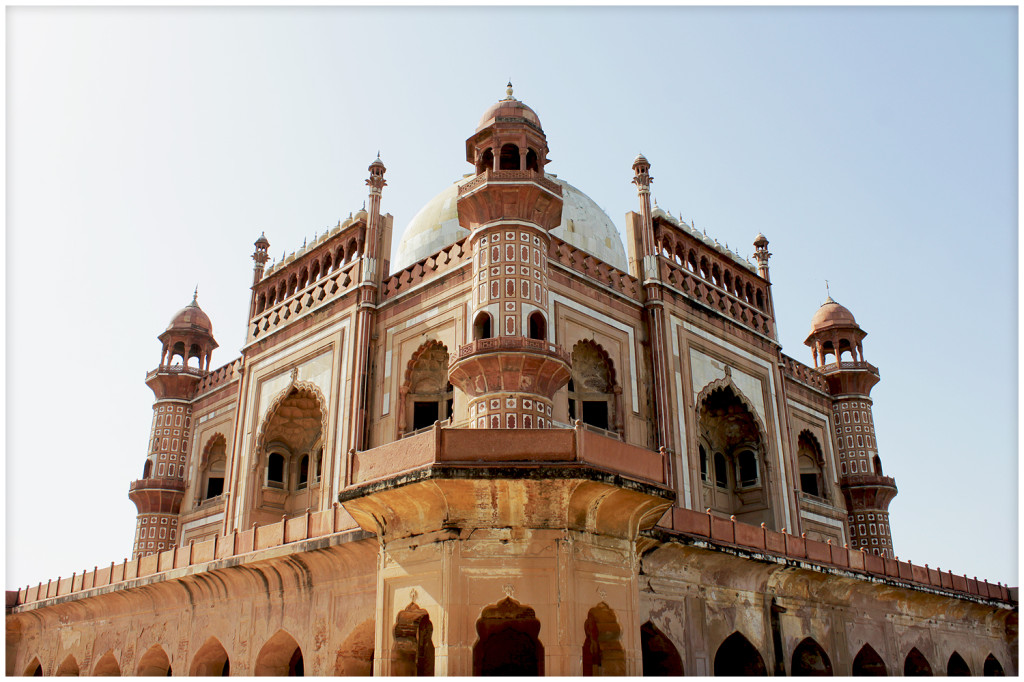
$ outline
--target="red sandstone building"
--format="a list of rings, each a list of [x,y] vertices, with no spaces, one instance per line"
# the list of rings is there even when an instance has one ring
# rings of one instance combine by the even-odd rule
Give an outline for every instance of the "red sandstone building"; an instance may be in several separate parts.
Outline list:
[[[273,675],[1004,674],[1017,673],[1016,591],[895,559],[887,508],[897,491],[875,439],[870,392],[880,371],[866,360],[862,331],[851,312],[830,298],[812,315],[808,337],[814,368],[783,354],[775,329],[767,238],[756,235],[754,264],[650,204],[651,164],[641,155],[633,163],[639,210],[626,216],[626,245],[598,205],[569,183],[545,172],[549,145],[536,112],[514,97],[510,85],[506,98],[487,109],[464,148],[473,172],[444,189],[410,223],[391,263],[392,217],[381,212],[386,170],[379,158],[369,166],[367,207],[311,243],[268,267],[268,238],[257,239],[248,332],[241,356],[211,371],[214,328],[194,297],[160,335],[159,363],[145,378],[156,397],[149,451],[129,495],[139,510],[132,559],[7,593],[7,674]]]

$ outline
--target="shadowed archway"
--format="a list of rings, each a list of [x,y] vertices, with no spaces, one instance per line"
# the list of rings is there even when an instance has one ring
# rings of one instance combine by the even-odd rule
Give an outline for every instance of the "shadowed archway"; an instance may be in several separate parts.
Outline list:
[[[852,676],[887,676],[888,672],[884,662],[871,645],[866,643],[860,650],[853,661],[852,670]]]
[[[304,663],[301,649],[295,639],[284,630],[280,630],[263,645],[258,655],[254,671],[254,676],[304,676]]]
[[[473,676],[544,676],[544,648],[538,637],[541,625],[533,609],[507,597],[499,602],[484,608],[476,625],[478,639],[473,648]]]
[[[683,664],[680,654],[670,639],[649,620],[642,625],[640,630],[643,670],[643,676],[683,676]]]
[[[916,647],[911,649],[906,658],[904,664],[904,676],[933,676],[932,668],[927,660]]]
[[[947,663],[947,676],[971,676],[971,672],[967,663],[957,651],[954,651],[951,655]]]
[[[737,631],[724,640],[717,650],[714,660],[714,676],[767,676],[767,670],[762,656],[746,637]]]
[[[230,676],[230,661],[227,653],[218,638],[210,636],[195,654],[190,668],[189,675],[194,677],[203,676]]]
[[[829,657],[822,647],[812,638],[804,638],[793,651],[791,670],[791,676],[833,676],[833,671]]]

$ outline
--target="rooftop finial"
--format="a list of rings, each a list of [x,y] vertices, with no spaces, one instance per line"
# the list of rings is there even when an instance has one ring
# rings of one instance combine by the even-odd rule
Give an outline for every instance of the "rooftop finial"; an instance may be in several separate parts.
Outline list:
[[[825,280],[827,297],[825,303],[834,302],[830,295],[829,287],[829,283],[827,279]]]
[[[506,99],[514,99],[513,92],[513,87],[510,79],[507,84],[506,91]]]
[[[194,291],[194,297],[193,295],[192,305],[197,305],[198,284],[197,284]]]

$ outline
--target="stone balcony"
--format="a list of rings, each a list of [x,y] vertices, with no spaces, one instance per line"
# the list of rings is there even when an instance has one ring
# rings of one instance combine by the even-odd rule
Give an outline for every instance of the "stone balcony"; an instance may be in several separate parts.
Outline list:
[[[129,492],[129,498],[135,503],[139,513],[161,513],[174,514],[178,513],[187,485],[185,481],[178,479],[156,477],[134,480],[130,485]]]
[[[451,355],[449,366],[449,381],[472,397],[497,392],[529,392],[551,399],[555,392],[569,380],[571,361],[570,354],[561,347],[543,340],[516,336],[503,336],[493,338],[476,340],[459,348],[458,352]]]

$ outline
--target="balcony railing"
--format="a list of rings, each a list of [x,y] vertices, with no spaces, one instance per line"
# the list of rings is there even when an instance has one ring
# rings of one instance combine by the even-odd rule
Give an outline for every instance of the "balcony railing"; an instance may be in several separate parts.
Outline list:
[[[486,170],[458,188],[458,195],[462,196],[473,191],[487,182],[512,181],[531,181],[555,194],[562,195],[561,186],[546,177],[541,172],[530,170]]]
[[[560,346],[541,339],[535,339],[519,336],[500,336],[487,339],[480,339],[464,345],[459,348],[458,353],[450,354],[450,365],[463,358],[480,353],[509,350],[514,351],[534,351],[554,356],[569,364],[571,360],[569,353]]]
[[[861,361],[843,361],[836,363],[831,363],[818,367],[817,370],[824,374],[831,373],[835,371],[857,369],[867,370],[876,374],[878,373],[877,367],[869,363]]]
[[[204,377],[209,371],[197,367],[193,367],[182,365],[172,365],[168,366],[161,366],[147,373],[146,378],[148,380],[154,377],[158,374],[182,374],[200,377]]]

